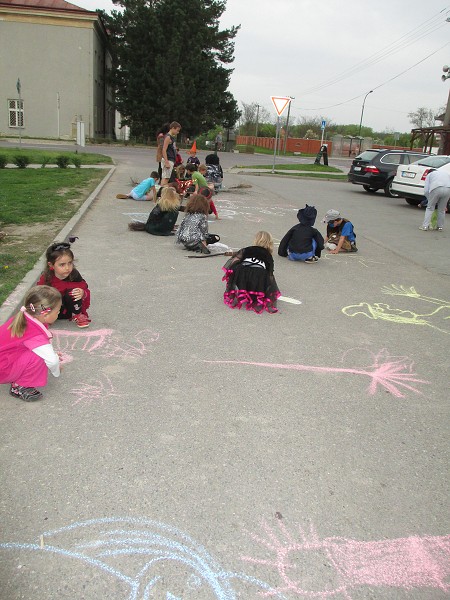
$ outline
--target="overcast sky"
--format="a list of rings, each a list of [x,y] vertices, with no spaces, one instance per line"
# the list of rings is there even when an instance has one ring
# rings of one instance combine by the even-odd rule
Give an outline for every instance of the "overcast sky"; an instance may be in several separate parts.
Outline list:
[[[450,64],[450,4],[436,0],[323,0],[227,0],[227,8],[221,20],[222,28],[240,24],[241,28],[236,38],[234,69],[231,79],[230,90],[238,102],[256,102],[276,115],[270,96],[292,96],[291,117],[320,116],[339,124],[360,123],[364,95],[372,89],[365,103],[363,124],[381,130],[409,131],[411,127],[407,114],[421,106],[435,110],[446,105],[449,93],[450,79],[443,83],[441,79],[443,65]],[[109,0],[72,0],[73,4],[92,10],[102,8],[108,11],[114,6]]]

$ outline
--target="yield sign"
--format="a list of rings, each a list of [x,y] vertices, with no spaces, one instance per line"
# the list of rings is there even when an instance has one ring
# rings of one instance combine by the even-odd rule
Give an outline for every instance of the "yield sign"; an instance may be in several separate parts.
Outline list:
[[[281,115],[289,103],[291,99],[290,97],[283,97],[271,96],[271,99],[277,112],[278,116],[282,116]]]

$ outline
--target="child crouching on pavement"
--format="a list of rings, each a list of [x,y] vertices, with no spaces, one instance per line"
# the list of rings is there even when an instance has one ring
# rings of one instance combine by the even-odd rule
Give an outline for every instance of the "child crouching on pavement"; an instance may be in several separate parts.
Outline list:
[[[0,383],[10,383],[10,396],[29,402],[41,399],[44,395],[35,387],[42,387],[46,385],[49,371],[57,378],[60,374],[60,358],[53,348],[51,342],[52,335],[47,328],[57,319],[61,306],[61,295],[59,291],[49,286],[35,286],[29,290],[25,298],[24,303],[19,312],[0,327]]]
[[[357,252],[358,250],[356,246],[356,236],[353,225],[350,221],[341,217],[340,212],[334,209],[330,209],[326,214],[323,220],[323,222],[327,224],[327,231],[325,241],[325,248],[327,248],[331,254],[337,254],[340,252]]]

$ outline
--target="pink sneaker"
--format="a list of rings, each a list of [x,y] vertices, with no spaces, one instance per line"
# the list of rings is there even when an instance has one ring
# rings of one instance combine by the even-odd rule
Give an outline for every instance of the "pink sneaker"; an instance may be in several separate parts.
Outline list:
[[[81,313],[73,316],[72,319],[77,325],[80,328],[84,328],[88,327],[91,321],[87,316]]]

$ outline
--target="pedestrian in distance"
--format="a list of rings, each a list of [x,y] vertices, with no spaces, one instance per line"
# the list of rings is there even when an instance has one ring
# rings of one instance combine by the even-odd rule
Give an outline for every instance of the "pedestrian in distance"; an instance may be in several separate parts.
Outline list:
[[[323,220],[323,222],[327,224],[327,228],[325,242],[325,248],[327,248],[331,254],[337,254],[340,252],[357,252],[358,250],[356,246],[356,236],[353,225],[350,221],[341,217],[340,212],[334,209],[330,209],[326,214]]]
[[[50,286],[56,289],[60,292],[62,301],[61,311],[59,312],[58,319],[72,320],[80,328],[85,328],[89,326],[90,321],[87,311],[90,305],[90,292],[88,285],[79,272],[74,266],[74,255],[71,249],[71,244],[64,242],[56,242],[49,247],[46,252],[46,266],[36,285],[43,285]]]
[[[19,312],[0,327],[0,384],[10,384],[10,394],[14,397],[29,402],[41,399],[44,395],[36,388],[46,386],[49,370],[55,378],[60,376],[60,357],[54,350],[51,343],[52,335],[47,328],[58,318],[61,305],[61,294],[54,288],[47,286],[35,286],[29,290],[25,298],[24,303]]]
[[[138,201],[152,201],[156,202],[156,183],[158,179],[158,173],[155,171],[153,171],[150,177],[143,180],[128,193],[130,194],[117,194],[116,199],[132,199]]]
[[[245,306],[246,310],[250,310],[260,314],[265,311],[272,313],[277,313],[277,299],[280,294],[274,275],[273,240],[271,233],[264,231],[258,231],[252,245],[241,249],[228,260],[223,267],[224,275],[222,280],[226,282],[226,288],[224,294],[224,303],[231,308],[239,309]]]
[[[424,190],[424,194],[428,200],[426,208],[425,215],[423,222],[419,229],[423,231],[432,230],[431,221],[434,210],[437,209],[437,231],[442,231],[444,226],[446,206],[450,198],[450,173],[440,168],[430,172],[425,179]]]
[[[287,257],[292,261],[300,261],[308,264],[312,264],[318,261],[324,248],[324,240],[321,234],[314,226],[317,214],[317,209],[313,206],[309,206],[306,204],[305,208],[299,210],[297,216],[299,223],[291,228],[282,239],[279,246],[278,251],[279,256]]]

